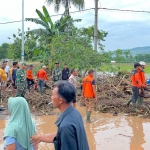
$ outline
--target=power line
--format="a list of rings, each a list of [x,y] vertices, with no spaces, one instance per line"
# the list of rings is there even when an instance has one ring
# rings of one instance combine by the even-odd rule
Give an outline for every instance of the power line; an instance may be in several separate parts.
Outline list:
[[[88,11],[93,9],[95,8],[90,8],[88,9],[81,10],[72,12],[69,13],[74,13]],[[12,23],[21,22],[23,20],[17,20],[19,21],[14,21],[1,23],[0,24],[7,24]],[[54,17],[62,15],[64,14],[58,14],[56,15],[51,15],[51,17]],[[38,19],[40,18],[36,18],[34,19]]]
[[[98,8],[104,10],[116,11],[120,11],[129,12],[142,13],[150,13],[150,11],[146,11],[138,10],[126,10],[118,9],[104,8]]]
[[[139,13],[150,13],[150,11],[134,10],[127,10],[119,9],[105,8],[97,8],[100,10],[113,11],[126,12]],[[94,8],[88,8],[90,9],[78,10],[80,11],[69,12],[72,13],[82,12],[92,10],[96,9]],[[1,24],[7,24],[20,22],[23,20],[17,20],[19,21],[15,21],[0,23]],[[51,17],[54,17],[62,15],[64,14],[58,14],[56,15],[51,15]],[[40,18],[35,18],[38,19]]]

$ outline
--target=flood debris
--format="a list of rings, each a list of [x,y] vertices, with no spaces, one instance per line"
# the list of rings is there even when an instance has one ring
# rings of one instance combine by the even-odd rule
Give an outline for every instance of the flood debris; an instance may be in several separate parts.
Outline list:
[[[123,72],[117,72],[119,73],[113,76],[109,74],[103,73],[103,75],[98,76],[97,87],[98,102],[95,106],[95,110],[99,112],[106,113],[112,113],[112,115],[116,116],[120,113],[122,113],[129,116],[134,116],[146,118],[150,118],[150,88],[147,89],[145,93],[144,104],[145,102],[146,107],[142,107],[138,105],[138,109],[140,110],[138,113],[132,110],[132,103],[128,108],[126,104],[129,99],[131,99],[132,95],[131,82],[130,77],[130,73],[125,71]],[[26,93],[25,97],[27,100],[32,113],[36,115],[50,115],[54,114],[54,109],[51,100],[51,96],[52,90],[54,86],[52,82],[50,82],[46,84],[49,87],[45,93],[41,95],[40,93],[35,90]],[[6,109],[7,107],[7,103],[8,97],[12,96],[11,93],[12,92],[8,92],[3,96],[2,100],[3,99],[1,103]],[[78,88],[77,96],[77,100],[81,106],[85,106],[84,102],[82,100],[81,94],[81,90],[82,89]]]

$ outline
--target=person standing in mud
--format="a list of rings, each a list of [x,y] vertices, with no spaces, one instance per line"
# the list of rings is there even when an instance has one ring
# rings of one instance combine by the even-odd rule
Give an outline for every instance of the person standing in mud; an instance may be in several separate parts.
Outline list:
[[[2,64],[1,68],[0,69],[0,100],[2,97],[2,90],[4,92],[6,87],[7,79],[7,75],[5,71],[6,64],[5,60]],[[5,109],[4,110],[3,106],[0,106],[0,111],[4,111]]]
[[[37,74],[38,82],[38,90],[42,95],[44,90],[45,81],[48,81],[48,78],[46,70],[47,67],[45,66],[43,66],[42,69],[39,70]]]
[[[66,63],[64,66],[64,69],[62,71],[62,80],[68,80],[69,78],[69,69]]]
[[[131,78],[132,89],[133,93],[132,98],[132,106],[133,110],[138,112],[138,110],[136,105],[137,99],[138,101],[139,94],[143,93],[142,92],[141,87],[142,89],[142,85],[143,86],[141,81],[141,77],[139,73],[139,71],[141,68],[141,67],[140,63],[135,63],[134,66],[135,69],[132,71]],[[131,101],[130,99],[127,104],[129,107],[129,105]]]
[[[27,89],[27,84],[26,75],[25,71],[27,67],[26,63],[21,63],[21,68],[17,70],[16,74],[16,78],[17,92],[16,97],[24,97]]]
[[[146,87],[146,81],[145,74],[144,70],[146,66],[146,63],[143,61],[138,62],[140,63],[141,67],[141,69],[139,71],[140,77],[141,75],[141,81],[143,85],[142,89],[142,93],[143,94],[139,95],[138,100],[138,104],[144,107],[146,106],[143,104],[144,94],[144,90]]]
[[[7,63],[6,61],[3,61],[2,66],[0,69],[0,87],[3,92],[5,91],[7,82],[7,74],[5,70]]]
[[[76,78],[78,75],[78,71],[76,69],[72,69],[71,72],[71,76],[70,76],[68,81],[75,87],[75,88],[77,92],[77,82]],[[76,108],[76,94],[73,100],[73,104],[74,108]]]
[[[61,70],[58,62],[56,62],[55,65],[55,67],[52,74],[53,78],[53,81],[56,82],[60,80],[61,80],[62,76],[61,74]]]
[[[84,79],[83,77],[82,84],[82,99],[85,100],[86,108],[87,122],[90,122],[88,123],[92,122],[90,118],[91,116],[91,114],[94,108],[94,103],[97,102],[97,96],[96,89],[96,85],[94,77],[94,70],[90,70],[89,69],[88,74]]]
[[[13,62],[13,66],[10,70],[10,78],[12,85],[12,94],[14,94],[14,90],[16,87],[16,73],[18,69],[18,62]]]
[[[55,124],[57,125],[58,129],[57,133],[50,134],[44,135],[36,135],[31,137],[31,142],[34,146],[35,145],[41,142],[52,143],[54,143],[55,150],[89,150],[89,148],[86,134],[82,118],[81,114],[75,109],[72,106],[72,102],[74,98],[75,94],[75,90],[74,86],[70,83],[66,81],[59,81],[55,83],[55,88],[53,91],[51,99],[54,106],[54,107],[59,109],[61,113],[58,119]]]

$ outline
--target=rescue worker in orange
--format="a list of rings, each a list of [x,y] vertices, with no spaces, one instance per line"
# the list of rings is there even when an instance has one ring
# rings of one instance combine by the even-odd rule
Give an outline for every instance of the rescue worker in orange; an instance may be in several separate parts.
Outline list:
[[[26,73],[27,82],[28,86],[28,90],[30,90],[30,86],[33,85],[34,85],[33,72],[33,65],[30,65],[29,68]]]
[[[141,69],[139,71],[140,77],[141,75],[141,81],[143,85],[142,90],[142,92],[140,96],[139,94],[138,103],[138,104],[144,107],[146,106],[143,104],[144,94],[144,88],[146,88],[146,81],[145,74],[144,70],[146,66],[146,63],[144,61],[140,61],[139,64],[141,65]]]
[[[97,102],[97,96],[96,89],[96,85],[94,77],[94,70],[90,70],[89,69],[88,74],[84,79],[83,77],[82,84],[82,99],[85,101],[86,107],[87,123],[88,121],[89,123],[92,122],[90,118],[91,116],[91,114],[94,108],[94,103]]]
[[[46,66],[43,66],[42,69],[39,70],[37,74],[38,80],[38,89],[41,94],[42,94],[44,89],[45,81],[48,81],[48,77],[46,71]]]
[[[132,106],[133,110],[138,112],[138,110],[136,105],[137,99],[138,101],[139,94],[143,93],[142,92],[141,87],[142,89],[143,83],[142,85],[141,75],[140,77],[139,71],[141,68],[141,67],[140,63],[135,63],[134,66],[135,69],[132,71],[131,78],[132,89],[133,93],[132,98]]]

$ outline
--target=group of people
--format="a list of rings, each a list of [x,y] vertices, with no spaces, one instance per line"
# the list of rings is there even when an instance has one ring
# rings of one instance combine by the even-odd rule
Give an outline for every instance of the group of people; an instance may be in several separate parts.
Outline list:
[[[83,79],[81,84],[77,82],[77,79],[78,73],[77,69],[72,69],[69,73],[69,67],[68,69],[67,64],[64,65],[64,69],[61,71],[60,67],[58,62],[54,64],[56,65],[53,71],[53,81],[56,82],[60,80],[65,80],[72,84],[76,90],[77,93],[77,89],[78,85],[81,86],[82,86],[82,100],[85,102],[86,106],[86,110],[87,122],[92,122],[91,118],[91,114],[94,108],[94,105],[97,101],[96,85],[94,77],[94,70],[90,70],[88,71],[88,75],[84,78]],[[72,102],[75,109],[76,107],[76,93],[75,96]]]
[[[78,74],[77,69],[72,69],[70,73],[66,64],[62,71],[60,70],[59,63],[56,63],[56,66],[53,71],[53,79],[55,83],[55,87],[52,93],[51,99],[54,107],[59,109],[60,115],[55,123],[58,129],[55,133],[44,135],[37,135],[36,131],[37,132],[35,124],[31,116],[28,104],[24,96],[24,87],[23,83],[31,82],[27,85],[33,84],[31,76],[32,70],[31,72],[33,66],[30,66],[25,75],[24,71],[26,68],[26,64],[22,62],[20,69],[18,69],[18,63],[13,62],[13,66],[15,71],[11,70],[10,76],[13,85],[16,82],[20,89],[17,93],[16,97],[10,97],[8,100],[8,109],[11,115],[11,116],[5,130],[4,137],[4,146],[6,150],[38,150],[38,145],[40,142],[53,143],[56,150],[89,150],[89,146],[81,115],[74,107],[76,107],[76,94],[78,83],[76,78]],[[134,69],[131,76],[133,94],[132,99],[127,102],[128,107],[132,101],[132,106],[135,111],[138,111],[136,104],[137,99],[139,105],[144,106],[143,102],[144,92],[144,88],[146,88],[146,82],[145,78],[144,71],[146,64],[145,62],[134,63]],[[85,102],[86,106],[86,116],[87,122],[91,123],[91,114],[94,108],[94,104],[97,100],[96,85],[94,77],[94,70],[89,70],[87,75],[82,80],[82,98]],[[46,72],[46,66],[44,66],[37,73],[39,89],[42,93],[44,81],[49,79]],[[3,85],[4,78],[7,78],[7,75],[3,76],[1,72],[6,68],[4,62],[0,71],[0,83]],[[16,79],[13,77],[16,71]]]
[[[89,146],[81,114],[75,109],[75,105],[72,106],[72,103],[76,102],[77,81],[75,77],[79,74],[76,69],[72,69],[69,77],[65,78],[66,81],[63,80],[55,82],[55,87],[52,93],[51,99],[54,107],[59,109],[60,113],[61,113],[57,120],[55,124],[59,129],[54,133],[49,134],[45,135],[38,135],[35,124],[31,116],[28,104],[26,100],[22,95],[15,97],[10,97],[8,100],[8,109],[11,115],[11,116],[5,130],[4,135],[4,146],[6,150],[38,150],[38,145],[40,142],[53,143],[56,150],[89,150]],[[94,70],[89,70],[87,75],[82,81],[82,98],[86,104],[86,108],[87,122],[91,122],[90,118],[94,107],[94,103],[97,99],[96,89],[94,77]],[[40,75],[46,76],[45,71],[45,65],[43,68],[39,70],[37,75],[41,81],[40,80],[42,86],[44,78]],[[26,66],[26,64],[22,64],[21,66]],[[19,75],[23,72],[19,71]],[[15,80],[20,80],[19,78]]]
[[[134,111],[138,112],[137,105],[137,104],[141,106],[145,107],[144,102],[143,104],[144,95],[145,97],[144,89],[148,88],[147,87],[146,81],[145,74],[144,70],[146,66],[146,63],[142,61],[138,63],[136,63],[134,64],[134,68],[136,68],[132,71],[131,76],[131,82],[133,94],[131,99],[127,102],[127,106],[129,106],[132,101],[132,106]]]

